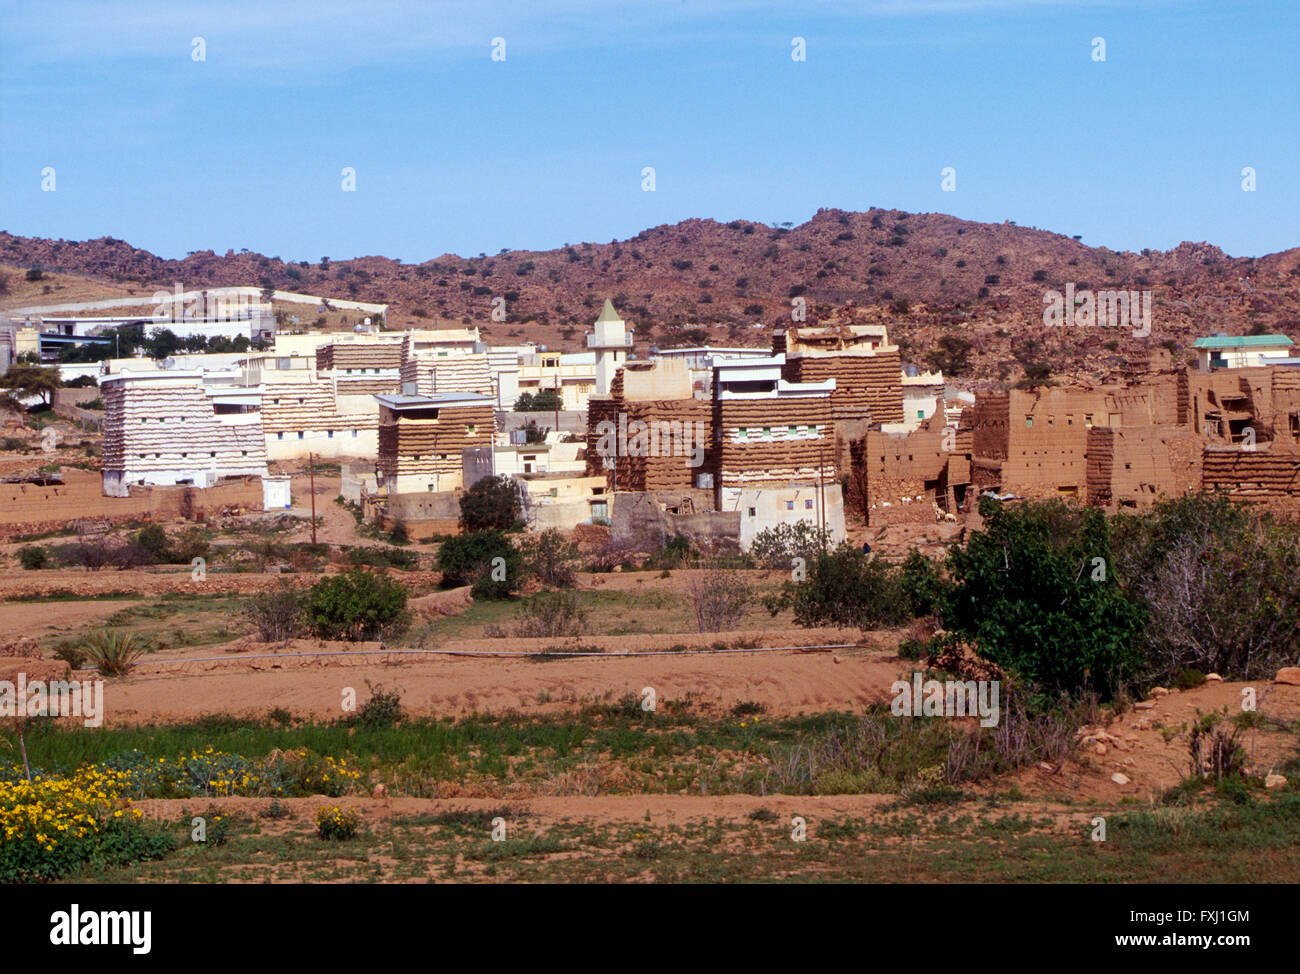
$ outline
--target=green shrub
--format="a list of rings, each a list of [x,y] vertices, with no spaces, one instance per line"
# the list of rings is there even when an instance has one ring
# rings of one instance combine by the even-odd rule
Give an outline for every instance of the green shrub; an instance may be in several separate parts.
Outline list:
[[[355,567],[345,574],[320,579],[310,590],[303,615],[305,623],[314,635],[328,639],[359,640],[376,639],[387,632],[400,629],[408,622],[407,593],[405,588],[385,575]]]
[[[944,613],[946,626],[967,640],[984,659],[1029,681],[1040,690],[1076,693],[1091,687],[1107,700],[1124,681],[1133,677],[1139,661],[1133,646],[1145,616],[1141,604],[1129,598],[1117,580],[1107,521],[1099,510],[1073,507],[1057,500],[1006,505],[985,496],[979,506],[986,525],[970,537],[965,547],[951,550],[948,566],[954,585]]]
[[[36,546],[24,546],[18,552],[20,564],[25,570],[37,570],[47,568],[50,562],[48,548]]]
[[[501,531],[485,530],[449,538],[443,541],[438,552],[439,569],[443,572],[443,586],[448,588],[471,585],[474,598],[495,599],[507,598],[518,589],[522,581],[522,559],[519,551]]]
[[[579,604],[576,596],[570,592],[542,592],[520,605],[518,620],[515,629],[515,635],[522,638],[578,636],[586,632],[586,613]]]
[[[465,532],[472,533],[487,530],[512,531],[522,528],[520,495],[518,485],[509,476],[484,477],[470,487],[460,498],[460,523]]]
[[[773,614],[787,608],[793,610],[796,623],[802,626],[853,626],[867,629],[904,624],[912,617],[899,570],[845,542],[816,558],[808,565],[806,578],[800,582],[786,582],[779,594],[765,599],[766,606]]]
[[[367,683],[371,695],[357,712],[354,722],[368,729],[390,727],[398,723],[403,717],[400,692],[396,690],[386,691],[381,687],[377,688]]]
[[[169,538],[161,525],[149,524],[139,530],[134,536],[133,540],[150,558],[154,563],[170,563],[174,558]]]
[[[1161,502],[1144,515],[1116,518],[1115,530],[1120,579],[1133,598],[1146,604],[1150,622],[1137,634],[1145,681],[1168,686],[1181,668],[1218,673],[1230,681],[1266,678],[1300,656],[1300,527],[1255,512],[1220,495],[1202,494]]]
[[[794,558],[802,558],[805,567],[829,547],[829,531],[819,528],[808,519],[802,519],[794,524],[782,523],[758,532],[751,543],[750,552],[756,563],[766,569],[788,570],[794,567]]]

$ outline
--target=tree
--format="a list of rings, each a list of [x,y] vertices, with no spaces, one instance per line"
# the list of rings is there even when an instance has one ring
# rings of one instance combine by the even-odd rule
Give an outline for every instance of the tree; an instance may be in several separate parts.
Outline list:
[[[495,599],[507,598],[521,586],[523,572],[522,559],[519,551],[500,530],[485,530],[449,538],[442,542],[438,554],[438,565],[443,575],[442,586],[447,588],[471,585],[474,598]]]
[[[460,521],[462,529],[467,532],[487,530],[514,531],[522,527],[521,514],[522,510],[518,487],[511,477],[504,475],[480,479],[460,497]]]
[[[1134,645],[1144,620],[1144,607],[1126,594],[1118,579],[1108,523],[1100,510],[1075,508],[1058,500],[1007,505],[984,496],[979,503],[985,527],[971,536],[965,548],[952,549],[948,564],[953,586],[943,611],[946,626],[966,639],[982,658],[1023,678],[1039,690],[1073,693],[1093,688],[1107,699],[1136,673],[1138,658]]]
[[[44,404],[49,405],[53,395],[61,386],[58,369],[51,367],[46,367],[37,365],[15,364],[0,378],[0,388],[13,390],[21,397],[39,396]]]
[[[1300,531],[1294,525],[1255,513],[1221,495],[1203,494],[1161,502],[1142,516],[1120,516],[1115,523],[1116,555],[1121,583],[1148,607],[1150,621],[1140,634],[1144,682],[1167,685],[1184,669],[1218,673],[1228,679],[1251,680],[1269,677],[1277,668],[1293,663],[1300,652]]]
[[[355,567],[345,574],[323,578],[313,586],[309,593],[303,615],[307,627],[317,636],[328,639],[363,640],[377,638],[386,631],[401,627],[408,619],[406,588],[385,575]]]
[[[944,376],[957,376],[969,371],[969,356],[973,343],[963,336],[954,334],[945,334],[938,340],[937,347],[926,353],[924,357],[925,362],[930,369],[944,372]]]

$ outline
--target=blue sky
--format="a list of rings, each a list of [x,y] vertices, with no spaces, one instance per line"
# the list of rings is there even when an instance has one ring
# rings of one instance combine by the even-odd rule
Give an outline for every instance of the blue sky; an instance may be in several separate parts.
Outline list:
[[[1258,255],[1300,245],[1300,10],[1298,2],[875,0],[776,3],[740,0],[465,2],[382,0],[242,3],[174,0],[0,2],[0,229],[26,235],[80,239],[111,235],[170,258],[195,250],[251,249],[290,260],[382,254],[407,261],[626,238],[647,227],[693,217],[803,222],[822,206],[861,210],[874,205],[1046,228],[1119,250],[1209,240],[1234,255]],[[942,192],[940,172],[956,169],[956,192]],[[356,192],[341,190],[343,167],[356,169]],[[791,59],[794,37],[806,38],[806,62]],[[1257,190],[1243,193],[1241,170],[1255,169]],[[55,168],[55,192],[41,191],[43,168]],[[1092,38],[1105,38],[1106,61],[1092,60]],[[655,191],[641,190],[645,166],[656,169]],[[505,39],[505,61],[491,60],[495,37]],[[205,41],[206,61],[192,59],[194,37]]]

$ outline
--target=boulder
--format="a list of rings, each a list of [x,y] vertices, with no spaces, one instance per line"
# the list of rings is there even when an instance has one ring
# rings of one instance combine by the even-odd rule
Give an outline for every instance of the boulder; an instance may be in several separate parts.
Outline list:
[[[1287,685],[1300,686],[1300,666],[1294,667],[1285,667],[1279,670],[1274,679],[1274,683]]]
[[[1111,777],[1111,781],[1117,785],[1123,786],[1129,784],[1131,779],[1126,775],[1120,772],[1115,772]]]

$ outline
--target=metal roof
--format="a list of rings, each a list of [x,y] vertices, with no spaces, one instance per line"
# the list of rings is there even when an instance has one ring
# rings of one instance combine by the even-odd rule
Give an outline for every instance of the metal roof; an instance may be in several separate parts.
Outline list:
[[[1195,340],[1194,344],[1195,348],[1210,349],[1252,347],[1270,347],[1282,345],[1290,346],[1294,343],[1289,337],[1282,335],[1270,335],[1220,336],[1201,337]]]

